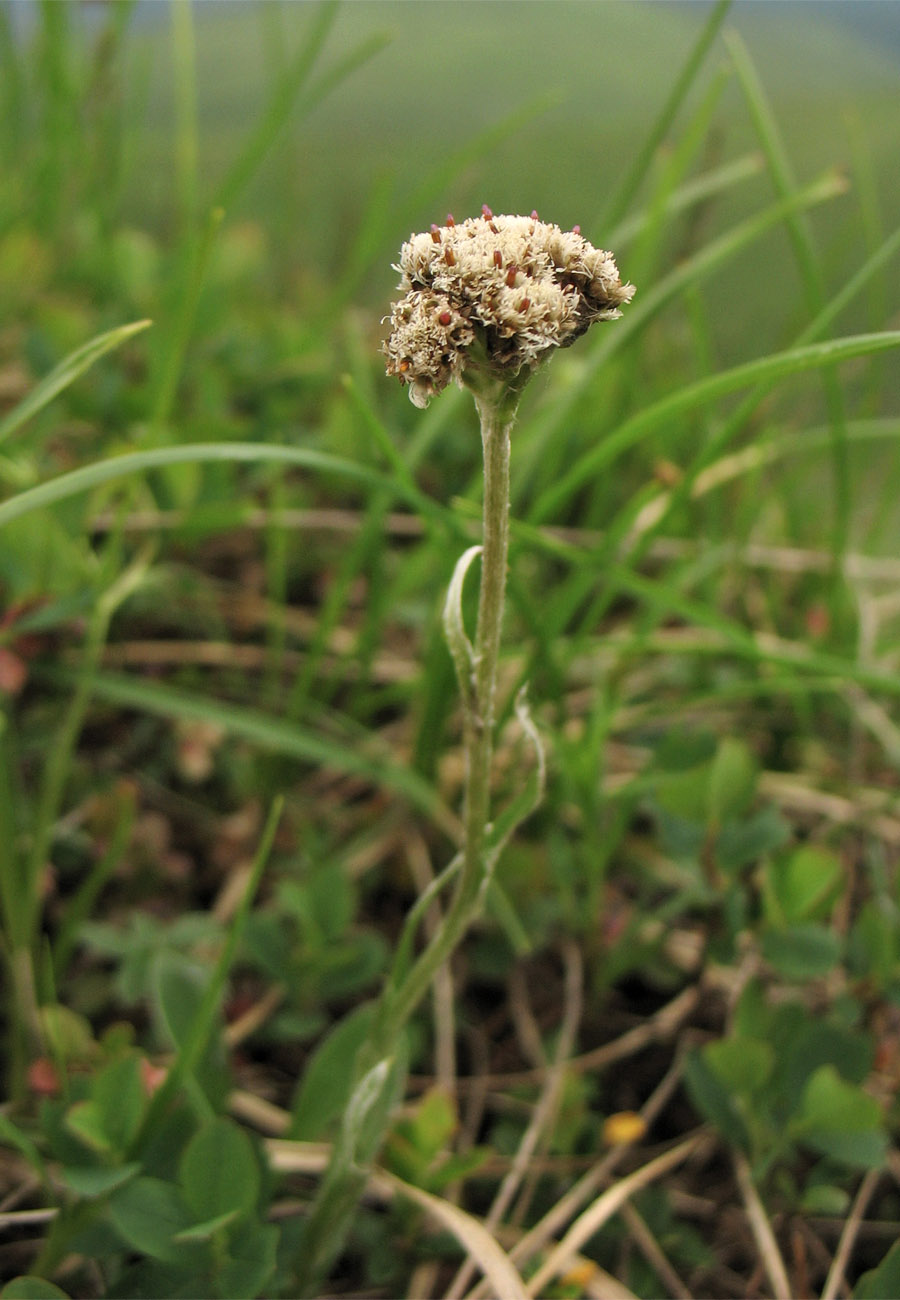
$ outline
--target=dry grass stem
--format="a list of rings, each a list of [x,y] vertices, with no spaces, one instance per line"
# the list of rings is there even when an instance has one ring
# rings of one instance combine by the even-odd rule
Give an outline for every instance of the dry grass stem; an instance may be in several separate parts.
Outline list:
[[[573,1071],[599,1070],[639,1052],[652,1044],[670,1039],[696,1006],[701,990],[697,985],[690,985],[647,1020],[609,1043],[570,1059],[566,1067]],[[463,1078],[458,1081],[461,1091],[477,1085],[494,1091],[543,1081],[543,1070],[530,1069],[521,1071],[491,1074],[478,1078]],[[431,1080],[420,1076],[410,1080],[412,1087],[420,1089],[430,1086]]]
[[[511,1167],[504,1178],[485,1219],[485,1226],[490,1230],[494,1229],[503,1219],[529,1169],[538,1144],[551,1125],[559,1105],[567,1060],[573,1048],[583,1009],[583,965],[580,951],[575,943],[569,941],[563,948],[565,972],[564,1014],[552,1066],[546,1069],[544,1088],[521,1140]],[[448,1291],[446,1300],[460,1300],[471,1277],[471,1264],[466,1264],[460,1270]]]
[[[622,1206],[621,1212],[623,1220],[638,1249],[676,1300],[693,1300],[692,1294],[685,1285],[665,1255],[643,1218],[631,1203],[627,1203]]]
[[[846,1269],[850,1261],[864,1215],[873,1194],[881,1178],[881,1170],[869,1170],[862,1179],[852,1206],[845,1222],[820,1300],[835,1300],[845,1280]]]
[[[736,1176],[750,1226],[760,1254],[760,1258],[773,1289],[775,1300],[792,1300],[793,1293],[783,1258],[767,1215],[754,1185],[748,1161],[741,1153],[735,1152],[733,1156]]]
[[[546,1260],[530,1280],[528,1286],[529,1295],[538,1296],[546,1285],[569,1265],[572,1256],[596,1232],[616,1214],[625,1202],[642,1189],[663,1176],[683,1162],[697,1149],[702,1139],[702,1134],[694,1134],[614,1184],[608,1189],[576,1219],[562,1240],[550,1252]]]
[[[512,970],[509,982],[509,1005],[511,1017],[518,1044],[524,1056],[531,1062],[534,1069],[542,1072],[546,1070],[548,1062],[540,1029],[534,1015],[524,969],[521,965],[516,965]]]

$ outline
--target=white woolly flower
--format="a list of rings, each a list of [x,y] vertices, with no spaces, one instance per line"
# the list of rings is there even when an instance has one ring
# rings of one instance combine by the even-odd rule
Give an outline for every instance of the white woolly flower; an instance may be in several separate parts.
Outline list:
[[[622,283],[612,254],[595,249],[576,228],[569,232],[531,217],[495,215],[485,206],[481,216],[456,224],[449,214],[445,227],[432,226],[430,232],[412,235],[401,251],[399,287],[406,295],[392,306],[390,335],[383,345],[387,372],[410,386],[411,401],[422,408],[453,379],[476,388],[484,375],[518,388],[554,347],[568,346],[598,320],[614,319],[634,294],[634,286]]]

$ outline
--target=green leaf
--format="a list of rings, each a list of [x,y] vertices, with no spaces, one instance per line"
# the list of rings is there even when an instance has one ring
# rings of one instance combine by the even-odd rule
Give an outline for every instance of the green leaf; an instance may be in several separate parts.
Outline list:
[[[832,1065],[844,1079],[852,1084],[861,1084],[869,1074],[874,1060],[874,1044],[871,1034],[856,1032],[828,1018],[812,1019],[801,1009],[802,1018],[798,1024],[791,1026],[792,1017],[784,1017],[785,1008],[780,1006],[770,1039],[774,1044],[778,1060],[778,1084],[785,1096],[798,1102],[810,1077],[823,1065]]]
[[[259,1166],[250,1138],[235,1122],[224,1117],[217,1117],[200,1129],[192,1138],[184,1152],[180,1164],[179,1177],[185,1200],[198,1222],[202,1223],[229,1214],[246,1215],[255,1208],[260,1186]]]
[[[812,923],[792,925],[785,930],[768,930],[762,935],[761,948],[763,956],[778,973],[790,980],[807,980],[823,977],[839,963],[842,945],[840,937],[825,927]]]
[[[63,1181],[79,1196],[88,1199],[98,1198],[123,1185],[137,1175],[143,1167],[137,1161],[114,1167],[64,1166],[62,1170]]]
[[[134,1052],[111,1062],[98,1075],[92,1085],[92,1099],[102,1117],[103,1128],[114,1151],[124,1151],[138,1130],[146,1105],[147,1099],[141,1075],[141,1064],[139,1056]]]
[[[739,740],[727,737],[722,740],[714,757],[709,777],[708,798],[708,816],[715,825],[721,825],[741,816],[748,808],[755,795],[758,776],[758,763],[745,743]]]
[[[179,1242],[206,1242],[223,1233],[224,1229],[240,1217],[238,1210],[231,1210],[214,1218],[193,1225],[176,1234],[175,1240]]]
[[[869,899],[864,903],[854,924],[848,942],[848,960],[854,974],[876,980],[880,988],[884,988],[896,978],[900,964],[900,922],[894,909],[877,899]]]
[[[331,1123],[344,1112],[350,1093],[357,1054],[368,1036],[373,1021],[374,1005],[367,1004],[357,1008],[333,1028],[309,1059],[291,1109],[293,1118],[288,1135],[295,1140],[317,1140],[327,1136]]]
[[[91,690],[96,698],[153,715],[209,722],[264,749],[336,770],[362,776],[376,784],[394,790],[448,829],[454,820],[433,787],[415,772],[392,759],[381,745],[371,745],[371,735],[365,739],[358,733],[351,734],[339,743],[288,720],[253,709],[227,703],[192,692],[121,674],[101,672],[92,679]],[[41,680],[70,687],[76,679],[75,674],[66,668],[55,667],[41,672]],[[340,726],[345,720],[333,714],[329,720]]]
[[[8,1282],[0,1292],[1,1300],[68,1300],[68,1294],[52,1283],[39,1277],[28,1275],[24,1275],[15,1278]]]
[[[804,845],[768,864],[764,887],[764,900],[768,918],[779,926],[819,919],[826,915],[842,882],[843,873],[840,861],[832,852],[814,845]]]
[[[797,1116],[790,1125],[791,1134],[805,1145],[844,1163],[867,1168],[878,1168],[882,1165],[888,1144],[887,1136],[883,1130],[881,1111],[877,1101],[860,1087],[843,1079],[833,1065],[822,1065],[808,1080]]]
[[[0,1140],[19,1151],[31,1167],[39,1179],[45,1183],[49,1182],[48,1174],[42,1154],[33,1140],[18,1128],[7,1115],[0,1112]]]
[[[73,352],[61,362],[10,412],[0,422],[0,443],[35,414],[46,406],[61,392],[105,354],[147,328],[152,323],[149,319],[118,327],[98,336]]]
[[[0,505],[0,526],[31,511],[44,508],[132,474],[179,464],[212,463],[279,463],[315,470],[352,481],[366,487],[383,489],[393,498],[408,499],[411,494],[395,479],[360,463],[307,448],[268,443],[200,443],[159,447],[112,456],[57,476],[53,479],[18,493]],[[409,504],[422,505],[418,498]]]
[[[685,1082],[690,1098],[702,1116],[712,1122],[729,1142],[747,1152],[750,1148],[750,1138],[745,1122],[738,1108],[732,1091],[725,1086],[699,1050],[688,1053],[685,1063]]]
[[[172,951],[162,951],[154,964],[154,1000],[157,1017],[172,1043],[179,1050],[187,1051],[196,1040],[199,1020],[206,1017],[206,993],[212,974]],[[208,1035],[205,1048],[192,1072],[213,1104],[223,1101],[228,1088],[228,1073],[222,1052],[220,1035],[213,1031]],[[220,1024],[219,1006],[213,1008],[212,1020],[214,1029]]]
[[[834,365],[858,356],[869,355],[900,346],[900,331],[884,331],[880,333],[851,336],[793,348],[749,361],[726,370],[720,370],[677,388],[661,399],[644,407],[620,424],[616,430],[576,461],[572,467],[548,487],[531,511],[531,522],[542,522],[558,513],[564,504],[578,489],[601,473],[615,457],[656,429],[670,424],[681,413],[704,406],[728,394],[761,382],[771,383],[789,375]],[[634,330],[637,312],[629,318]],[[704,252],[711,255],[714,246],[708,245]]]
[[[343,1119],[345,1149],[352,1153],[353,1163],[364,1169],[374,1159],[383,1141],[390,1113],[401,1097],[405,1080],[407,1056],[405,1034],[397,1039],[395,1053],[379,1061],[367,1071],[352,1089]]]
[[[66,1115],[66,1127],[82,1142],[95,1152],[108,1153],[112,1150],[112,1144],[105,1127],[105,1116],[93,1100],[87,1099],[72,1105]]]
[[[715,861],[724,872],[735,873],[757,861],[770,852],[782,846],[791,834],[790,827],[776,807],[770,805],[740,820],[727,822],[721,829],[715,841]]]
[[[277,1225],[253,1222],[242,1225],[234,1240],[229,1243],[228,1255],[217,1270],[216,1279],[220,1295],[235,1300],[250,1300],[259,1295],[275,1268],[278,1247],[281,1233]]]
[[[853,1293],[853,1300],[884,1300],[888,1297],[900,1295],[900,1242],[896,1242],[890,1249],[876,1268],[863,1274],[858,1281]]]
[[[108,1203],[108,1210],[111,1221],[122,1239],[128,1246],[154,1259],[170,1263],[177,1263],[189,1259],[188,1248],[174,1241],[175,1236],[191,1225],[191,1219],[178,1189],[169,1182],[149,1177],[140,1177],[114,1192]]]
[[[849,1208],[850,1198],[847,1189],[829,1184],[815,1184],[804,1189],[800,1204],[801,1209],[806,1213],[812,1215],[823,1215],[839,1217],[845,1217]]]
[[[659,775],[654,784],[654,794],[661,809],[683,822],[702,828],[706,826],[708,813],[711,764],[704,764],[685,770]]]
[[[397,1121],[388,1137],[385,1158],[393,1170],[406,1180],[420,1186],[433,1187],[430,1176],[434,1163],[445,1152],[458,1123],[457,1111],[452,1099],[443,1088],[435,1087],[424,1094],[411,1113]]]
[[[771,1043],[747,1037],[730,1037],[708,1044],[703,1050],[703,1057],[707,1064],[730,1093],[751,1094],[763,1089],[771,1077],[775,1063],[775,1054]]]

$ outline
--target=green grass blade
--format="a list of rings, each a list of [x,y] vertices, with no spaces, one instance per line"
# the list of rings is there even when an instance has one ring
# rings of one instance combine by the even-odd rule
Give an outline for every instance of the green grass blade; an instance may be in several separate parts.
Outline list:
[[[151,425],[157,434],[167,421],[174,403],[181,375],[209,261],[225,216],[224,208],[214,206],[209,213],[199,237],[186,239],[180,256],[180,269],[176,277],[180,290],[173,320],[164,335],[157,390],[151,418]]]
[[[264,749],[312,764],[363,777],[378,786],[391,789],[454,834],[456,823],[431,786],[412,770],[398,763],[368,736],[358,732],[343,742],[331,740],[280,718],[177,688],[119,674],[100,672],[91,683],[93,697],[119,706],[159,716],[209,722]],[[40,674],[49,683],[69,687],[74,679],[73,672],[63,668],[48,668]]]
[[[900,678],[890,672],[874,669],[832,653],[812,649],[806,644],[760,639],[704,602],[684,595],[669,581],[657,582],[620,567],[614,567],[612,578],[622,589],[657,611],[657,620],[676,615],[691,625],[707,628],[721,637],[718,653],[734,652],[741,658],[760,664],[771,664],[803,674],[822,678],[845,689],[849,682],[894,697],[900,696]],[[710,646],[706,653],[716,653],[715,647]]]
[[[724,38],[756,131],[765,155],[769,171],[778,194],[785,197],[797,191],[798,185],[777,122],[746,46],[736,31],[729,31]],[[819,306],[824,295],[824,283],[808,227],[801,213],[794,212],[785,216],[785,222],[804,284],[807,300]]]
[[[732,32],[725,39],[777,192],[784,198],[796,192],[797,185],[779,127],[748,51],[738,35]],[[840,561],[848,545],[852,506],[850,466],[843,393],[835,375],[827,370],[821,375],[832,426],[832,471],[835,505],[833,514],[832,545],[835,563],[835,578],[840,582]],[[801,211],[786,214],[785,223],[799,269],[808,308],[812,314],[822,311],[826,300],[825,279],[816,253],[810,228]],[[840,607],[840,593],[836,589],[832,612],[838,615]]]
[[[611,196],[597,224],[599,229],[612,227],[619,222],[639,189],[655,153],[668,132],[701,67],[706,55],[717,35],[732,1],[720,0],[715,6],[652,127],[645,142],[635,157],[633,164]]]
[[[695,206],[706,202],[727,192],[743,182],[759,175],[763,165],[760,153],[753,152],[705,172],[679,185],[667,198],[662,214],[668,219],[673,218]],[[621,222],[604,236],[604,240],[617,252],[637,238],[651,219],[652,213],[644,209]]]
[[[188,234],[193,228],[198,198],[198,159],[199,155],[197,117],[196,57],[192,0],[172,0],[170,7],[173,74],[173,92],[175,111],[174,149],[175,194],[181,231]]]
[[[652,525],[641,532],[641,549],[631,558],[634,564],[652,539],[665,525],[666,520],[692,495],[699,476],[718,459],[735,436],[744,427],[772,387],[771,382],[764,382],[757,385],[728,417],[722,427],[705,444],[674,490],[658,496],[659,507],[654,516]],[[866,260],[839,292],[833,295],[818,314],[794,341],[794,347],[813,342],[842,314],[853,300],[900,250],[900,228]],[[641,504],[633,499],[619,512],[618,519],[634,520]],[[844,435],[849,442],[856,436],[849,425],[844,425]],[[783,436],[778,440],[781,446],[791,446],[792,438]],[[832,425],[827,444],[833,446],[834,430]],[[801,435],[805,439],[813,437],[812,430]]]
[[[309,31],[305,34],[300,48],[287,68],[278,79],[269,102],[226,175],[216,194],[215,205],[229,210],[253,177],[276,138],[287,122],[324,46],[337,15],[337,4],[330,0],[318,6]]]
[[[566,424],[573,410],[602,369],[671,302],[681,293],[695,288],[701,280],[719,269],[779,223],[788,211],[826,201],[845,192],[845,181],[837,173],[829,172],[789,199],[780,201],[729,230],[680,264],[654,287],[640,291],[624,317],[608,328],[573,382],[558,393],[538,427],[532,427],[524,457],[520,455],[513,469],[514,497],[528,477],[541,472],[544,449]]]
[[[150,319],[117,327],[100,335],[75,350],[46,375],[26,397],[0,421],[0,443],[7,438],[54,399],[102,357],[151,325]]]
[[[660,400],[632,417],[578,460],[567,475],[545,492],[536,504],[531,517],[539,523],[556,513],[572,494],[647,433],[666,424],[678,414],[704,405],[730,393],[757,382],[772,382],[790,375],[832,365],[855,357],[874,354],[900,345],[900,331],[888,331],[878,334],[857,335],[792,349],[744,363],[726,371],[703,378]]]
[[[35,510],[44,508],[115,480],[139,472],[178,464],[208,462],[231,463],[276,462],[348,479],[364,487],[387,489],[396,497],[415,507],[419,498],[418,490],[413,501],[404,485],[393,478],[356,462],[311,449],[257,443],[207,443],[154,448],[108,458],[63,474],[47,482],[21,492],[0,505],[0,526]]]

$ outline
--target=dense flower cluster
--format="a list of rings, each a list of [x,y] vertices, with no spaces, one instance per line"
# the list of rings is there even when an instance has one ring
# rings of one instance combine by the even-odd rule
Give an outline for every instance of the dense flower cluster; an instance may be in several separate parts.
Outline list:
[[[411,401],[422,408],[453,379],[473,384],[479,371],[511,382],[523,372],[530,373],[554,347],[568,346],[596,321],[619,317],[621,305],[630,301],[635,287],[621,282],[613,255],[596,249],[575,229],[564,233],[557,225],[541,222],[534,212],[530,217],[495,215],[485,206],[482,216],[456,224],[449,214],[446,225],[411,237],[401,250],[399,287],[406,295],[392,306],[390,335],[384,344],[388,372],[410,386]]]

